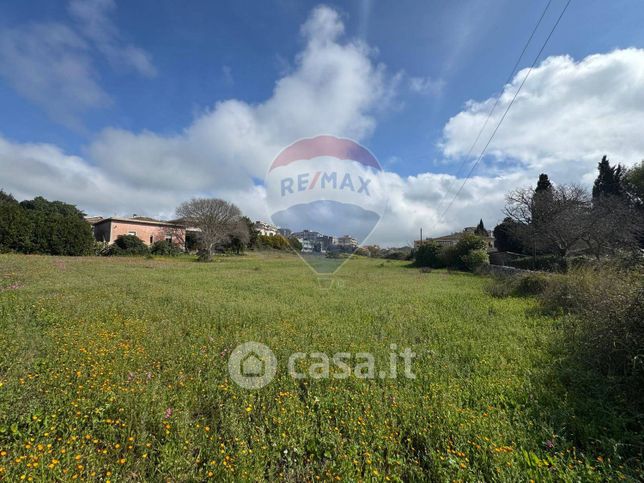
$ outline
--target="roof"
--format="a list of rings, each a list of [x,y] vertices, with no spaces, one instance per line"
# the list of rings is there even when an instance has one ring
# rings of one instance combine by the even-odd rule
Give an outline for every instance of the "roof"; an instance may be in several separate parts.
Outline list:
[[[455,233],[448,235],[443,236],[434,238],[429,239],[435,241],[446,240],[460,240],[460,239],[463,235],[462,231],[461,233]]]
[[[110,221],[117,222],[138,224],[153,225],[168,226],[180,228],[184,228],[184,225],[176,223],[157,220],[150,218],[140,217],[132,218],[110,217],[99,220],[92,224],[96,225]]]
[[[102,216],[87,216],[84,218],[88,223],[93,224],[94,224],[104,219],[103,218]]]

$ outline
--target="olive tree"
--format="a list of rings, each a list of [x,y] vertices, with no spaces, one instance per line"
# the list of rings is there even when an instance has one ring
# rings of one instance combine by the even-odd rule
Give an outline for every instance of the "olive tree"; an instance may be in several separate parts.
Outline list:
[[[220,199],[208,198],[195,198],[182,204],[176,209],[177,214],[187,226],[199,230],[198,243],[201,254],[200,258],[204,260],[210,260],[216,246],[230,242],[231,237],[238,233],[242,218],[242,213],[236,205]]]

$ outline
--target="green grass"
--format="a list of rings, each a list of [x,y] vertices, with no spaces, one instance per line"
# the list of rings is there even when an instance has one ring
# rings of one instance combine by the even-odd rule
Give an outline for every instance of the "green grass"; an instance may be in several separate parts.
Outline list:
[[[347,261],[329,290],[321,290],[315,275],[294,256],[256,255],[222,258],[208,265],[185,259],[76,258],[0,255],[0,480],[30,479],[149,480],[198,480],[212,478],[230,480],[487,480],[492,481],[637,479],[640,462],[619,440],[627,424],[611,406],[582,409],[559,369],[564,358],[555,344],[563,336],[559,321],[537,315],[531,299],[493,299],[483,289],[485,278],[439,271],[424,273],[405,267],[403,262],[362,259]],[[292,352],[372,352],[378,367],[386,364],[392,343],[415,350],[414,379],[293,379],[286,373],[286,361]],[[245,341],[260,341],[273,349],[279,361],[278,375],[267,387],[253,392],[238,387],[228,378],[227,361],[231,349]]]

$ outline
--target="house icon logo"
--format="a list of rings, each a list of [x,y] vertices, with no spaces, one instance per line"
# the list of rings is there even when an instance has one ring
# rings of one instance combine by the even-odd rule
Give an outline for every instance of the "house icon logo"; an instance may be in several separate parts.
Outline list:
[[[246,342],[236,347],[231,354],[228,363],[229,373],[232,380],[241,387],[247,389],[259,389],[267,385],[275,376],[277,369],[277,361],[275,355],[268,346],[257,342]]]

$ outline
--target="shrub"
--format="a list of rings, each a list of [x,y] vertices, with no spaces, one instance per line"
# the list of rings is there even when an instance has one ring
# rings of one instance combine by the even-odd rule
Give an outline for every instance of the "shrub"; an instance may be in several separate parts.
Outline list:
[[[141,239],[134,235],[120,235],[110,249],[111,248],[109,255],[145,255],[149,253],[149,249]]]
[[[441,255],[442,265],[449,269],[466,270],[471,270],[474,268],[479,268],[484,265],[489,263],[489,258],[487,255],[487,243],[480,237],[471,233],[464,233],[456,245],[446,247],[441,250]],[[478,254],[470,255],[471,252],[476,252]]]
[[[639,377],[640,383],[639,388],[644,388],[644,362],[641,356],[644,352],[644,283],[640,274],[620,271],[605,268],[600,270],[592,269],[571,270],[570,274],[554,277],[541,297],[543,306],[549,312],[561,312],[571,315],[571,333],[569,339],[577,356],[604,374],[631,376]]]
[[[461,260],[467,269],[472,272],[477,272],[489,264],[489,257],[486,249],[476,249],[474,250],[469,250],[466,254],[461,256]]]
[[[464,233],[461,237],[455,246],[458,253],[462,256],[473,250],[486,250],[487,246],[486,242],[480,237],[474,234],[470,233]]]
[[[532,296],[539,296],[545,292],[551,280],[552,276],[548,274],[538,273],[520,273],[514,275],[496,276],[492,278],[486,289],[492,296],[500,298],[511,296],[521,297]]]
[[[199,249],[197,252],[197,256],[198,256],[197,260],[200,262],[211,262],[213,258],[212,255],[209,250],[205,249]]]
[[[496,297],[519,296],[537,296],[543,311],[554,315],[565,316],[566,338],[570,354],[576,359],[605,375],[618,376],[635,379],[627,384],[633,388],[644,388],[644,361],[641,356],[644,352],[644,281],[638,271],[625,272],[612,268],[584,268],[570,270],[567,274],[552,274],[536,273],[494,277],[487,287],[487,292]]]
[[[408,253],[407,253],[403,251],[395,250],[391,250],[389,251],[383,255],[383,258],[389,260],[407,260],[409,257]]]
[[[288,241],[292,249],[296,251],[296,252],[300,252],[302,249],[302,244],[298,238],[292,236],[288,238]]]
[[[526,270],[534,270],[554,272],[565,272],[569,266],[566,259],[557,255],[540,255],[535,257],[528,256],[519,258],[512,260],[507,264],[510,266]]]
[[[550,276],[546,274],[534,273],[524,274],[516,278],[518,279],[514,290],[514,295],[521,296],[538,296],[543,294],[546,290],[550,282]]]
[[[287,239],[280,235],[259,235],[257,238],[257,243],[259,248],[270,248],[278,250],[284,250],[289,248],[289,243]]]
[[[165,240],[161,240],[152,244],[150,248],[150,253],[154,255],[167,256],[176,256],[180,254],[181,250],[174,244],[169,241]]]
[[[444,268],[445,264],[442,255],[442,248],[437,242],[428,242],[417,248],[414,252],[414,266],[419,267]]]

